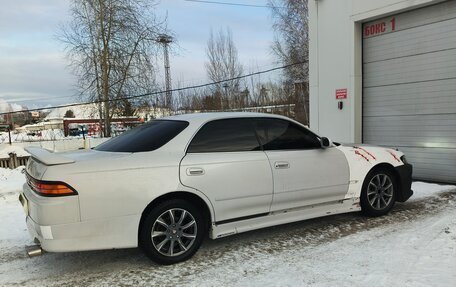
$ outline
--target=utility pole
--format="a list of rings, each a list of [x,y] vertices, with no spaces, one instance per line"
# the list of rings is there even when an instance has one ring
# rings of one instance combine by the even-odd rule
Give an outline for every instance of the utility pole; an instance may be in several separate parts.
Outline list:
[[[166,91],[165,96],[165,105],[168,109],[172,109],[173,105],[172,102],[171,79],[170,68],[169,53],[168,49],[169,45],[173,40],[171,36],[165,34],[161,34],[156,41],[163,45],[164,53],[164,57],[165,79],[165,87]]]
[[[12,145],[11,134],[11,126],[9,126],[8,129],[8,133],[9,145]]]

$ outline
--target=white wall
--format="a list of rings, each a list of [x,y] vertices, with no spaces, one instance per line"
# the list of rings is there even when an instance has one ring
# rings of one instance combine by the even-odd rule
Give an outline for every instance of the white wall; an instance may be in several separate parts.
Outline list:
[[[327,136],[336,141],[348,142],[352,136],[351,125],[351,113],[353,109],[353,94],[350,86],[351,66],[352,60],[350,56],[351,44],[354,32],[353,23],[347,15],[351,15],[350,1],[319,1],[309,0],[310,27],[310,68],[310,127],[323,136]],[[344,103],[343,110],[338,109],[335,97],[335,89],[348,88],[348,96]]]
[[[310,97],[310,128],[322,135],[329,137],[335,141],[360,143],[362,139],[362,52],[361,30],[362,22],[384,16],[443,1],[439,0],[309,0],[309,65]],[[344,106],[342,110],[338,110],[335,95],[335,89],[348,88],[348,98],[343,100]]]
[[[440,2],[447,1],[445,0],[351,0],[352,4],[351,18],[355,21],[359,21],[361,20],[365,21],[380,16],[386,16],[389,14],[394,14],[408,10],[413,9],[435,3]]]

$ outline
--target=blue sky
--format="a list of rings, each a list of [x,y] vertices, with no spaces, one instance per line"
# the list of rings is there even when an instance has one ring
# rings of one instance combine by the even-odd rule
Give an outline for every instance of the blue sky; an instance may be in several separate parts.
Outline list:
[[[0,12],[0,100],[33,107],[76,102],[74,86],[75,79],[68,68],[63,46],[55,38],[59,24],[68,21],[69,0],[2,0]],[[265,8],[232,6],[189,2],[182,0],[161,0],[156,7],[157,15],[162,16],[168,15],[168,27],[175,33],[180,47],[171,57],[173,84],[177,84],[177,80],[183,81],[185,85],[207,82],[206,74],[204,68],[206,43],[211,30],[229,27],[232,31],[241,61],[248,71],[274,66],[274,58],[269,50],[273,36],[269,9]],[[266,5],[267,0],[225,0],[222,2],[245,3],[259,5]],[[162,79],[162,63],[159,62],[158,81]]]

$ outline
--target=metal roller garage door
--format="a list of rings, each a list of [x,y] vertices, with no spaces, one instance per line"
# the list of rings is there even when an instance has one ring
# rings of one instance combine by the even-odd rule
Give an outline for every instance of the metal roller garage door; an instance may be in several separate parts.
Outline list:
[[[406,153],[408,159],[414,166],[414,176],[418,179],[452,182],[456,182],[456,1],[447,1],[442,3],[391,16],[363,24],[363,142],[398,148]]]

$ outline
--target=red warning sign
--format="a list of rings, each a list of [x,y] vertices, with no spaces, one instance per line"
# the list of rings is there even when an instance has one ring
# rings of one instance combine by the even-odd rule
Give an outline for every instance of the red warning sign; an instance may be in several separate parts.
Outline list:
[[[344,89],[336,89],[336,99],[346,99],[347,97],[347,90],[346,88]]]

